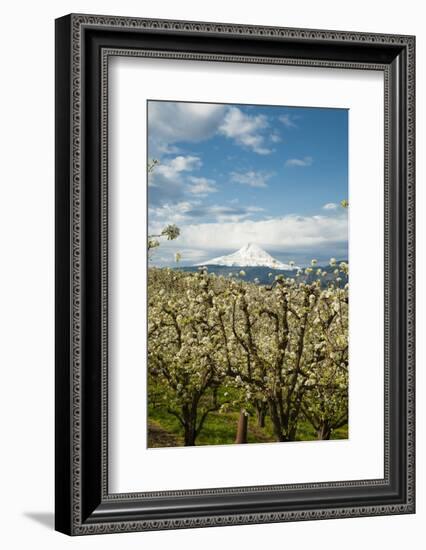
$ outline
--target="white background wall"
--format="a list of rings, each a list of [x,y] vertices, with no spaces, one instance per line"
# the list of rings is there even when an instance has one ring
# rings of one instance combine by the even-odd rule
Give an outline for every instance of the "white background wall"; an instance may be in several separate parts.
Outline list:
[[[425,432],[426,400],[422,397],[426,387],[426,377],[423,368],[425,353],[425,292],[421,274],[425,272],[424,216],[425,142],[426,39],[422,1],[385,1],[297,0],[290,2],[239,0],[216,0],[209,2],[190,0],[158,0],[148,3],[126,0],[87,0],[83,2],[58,0],[49,2],[16,1],[2,5],[1,48],[0,129],[1,151],[0,238],[1,242],[0,327],[1,340],[0,427],[0,542],[5,549],[26,548],[60,549],[71,546],[81,548],[186,548],[231,548],[235,545],[247,549],[271,545],[290,548],[341,549],[375,548],[398,549],[404,546],[419,548],[426,519]],[[53,531],[53,426],[54,244],[53,179],[54,113],[54,18],[70,12],[79,12],[274,25],[413,34],[417,34],[417,80],[418,220],[418,378],[418,515],[311,522],[88,537],[71,539]]]

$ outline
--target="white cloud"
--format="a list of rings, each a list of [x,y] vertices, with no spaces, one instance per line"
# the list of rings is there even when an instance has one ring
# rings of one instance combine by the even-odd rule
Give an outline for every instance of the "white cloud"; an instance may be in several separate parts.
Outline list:
[[[180,200],[183,196],[185,191],[185,181],[184,174],[197,170],[202,166],[200,157],[190,156],[178,156],[171,159],[161,161],[155,168],[153,172],[149,174],[148,182],[149,188],[149,201],[151,205]]]
[[[296,127],[296,125],[294,122],[292,117],[288,114],[284,114],[284,115],[279,116],[279,119],[282,124],[287,128]]]
[[[190,193],[194,194],[198,196],[205,196],[211,193],[217,192],[218,190],[215,185],[215,181],[213,180],[202,177],[190,177],[189,179],[192,183],[188,188]]]
[[[170,144],[178,141],[195,142],[201,141],[212,137],[216,132],[219,125],[223,119],[226,108],[226,106],[217,104],[173,102],[153,101],[149,101],[148,106],[148,134],[151,142],[150,144],[154,150],[151,155],[157,150],[166,147]]]
[[[301,159],[298,158],[288,159],[285,164],[290,167],[302,167],[311,166],[313,162],[313,161],[312,157],[307,156]]]
[[[152,173],[154,177],[159,174],[160,174],[168,178],[174,178],[179,173],[185,171],[191,171],[200,167],[202,163],[200,158],[195,156],[178,156],[156,166],[156,167],[153,173]]]
[[[252,206],[240,211],[227,207],[217,205],[205,208],[200,201],[198,205],[186,203],[163,208],[162,213],[165,217],[162,221],[153,221],[150,210],[150,233],[159,232],[165,224],[175,221],[181,230],[180,236],[175,241],[162,241],[160,249],[162,255],[169,255],[168,260],[156,256],[155,261],[167,265],[172,263],[173,254],[178,251],[183,253],[182,260],[184,265],[199,263],[206,259],[233,252],[249,242],[256,243],[280,260],[297,259],[303,263],[313,258],[321,258],[326,261],[331,257],[347,258],[348,222],[346,213],[341,214],[306,216],[291,215],[254,221],[253,217],[258,209]],[[207,224],[206,219],[211,214],[217,221]],[[179,224],[178,215],[182,212],[185,223]],[[197,217],[202,219],[204,223],[197,223]],[[192,251],[183,254],[184,249]]]
[[[339,206],[335,203],[325,203],[322,208],[325,210],[336,210],[338,207]]]
[[[331,246],[335,243],[346,243],[348,237],[347,216],[305,216],[289,215],[284,217],[258,221],[247,219],[239,221],[193,224],[181,226],[181,236],[174,242],[173,247],[186,247],[203,251],[213,250],[232,251],[236,250],[248,242],[256,243],[270,252],[299,252],[303,250],[319,250]],[[226,218],[223,211],[221,217]]]
[[[273,175],[264,172],[251,170],[246,172],[232,172],[230,175],[231,182],[237,183],[251,187],[259,188],[263,188],[267,187],[267,180]]]
[[[148,211],[149,221],[149,233],[156,233],[160,232],[164,225],[173,223],[178,225],[186,221],[187,217],[187,213],[199,203],[196,201],[183,201],[176,203],[166,203],[159,206],[149,207]]]
[[[264,155],[269,154],[273,151],[264,145],[264,138],[261,133],[268,125],[266,116],[262,115],[251,116],[242,112],[238,107],[229,107],[222,123],[219,127],[219,132],[225,136],[233,140],[240,145],[248,148],[259,154]]]
[[[176,142],[199,142],[210,138],[219,133],[234,141],[239,145],[247,148],[261,155],[271,154],[272,150],[265,145],[265,138],[262,133],[268,126],[267,116],[263,115],[254,115],[246,114],[237,107],[217,104],[175,102],[149,101],[148,106],[148,129],[150,156],[154,158],[178,151],[172,144]],[[275,132],[270,136],[271,142],[278,142],[280,138],[279,133]]]
[[[178,156],[174,158],[166,160],[161,163],[156,165],[154,171],[149,174],[148,181],[148,185],[155,187],[161,184],[163,185],[173,181],[179,180],[181,172],[187,172],[192,171],[201,167],[202,163],[200,157],[190,156]]]

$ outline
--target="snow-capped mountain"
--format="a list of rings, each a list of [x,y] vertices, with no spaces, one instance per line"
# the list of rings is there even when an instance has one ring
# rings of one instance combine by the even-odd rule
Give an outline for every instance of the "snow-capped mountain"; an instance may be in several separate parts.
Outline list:
[[[197,265],[202,265],[237,266],[241,267],[248,266],[265,266],[273,269],[288,270],[298,269],[297,266],[281,263],[257,245],[252,243],[248,243],[237,251],[231,254],[215,258]]]

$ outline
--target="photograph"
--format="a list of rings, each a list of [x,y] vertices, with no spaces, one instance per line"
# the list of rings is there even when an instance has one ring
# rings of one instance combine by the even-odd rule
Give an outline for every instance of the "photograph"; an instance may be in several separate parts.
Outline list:
[[[148,99],[147,104],[147,314],[148,318],[147,337],[147,427],[149,448],[258,443],[318,441],[349,439],[349,260],[348,237],[349,198],[348,179],[348,109],[299,106],[209,103]]]
[[[203,16],[201,2],[187,9],[172,3],[156,14],[118,15],[72,13],[59,7],[55,22],[55,198],[42,197],[55,213],[55,291],[54,295],[55,365],[55,431],[52,427],[52,407],[30,380],[42,371],[34,367],[32,339],[11,346],[12,367],[19,351],[29,349],[27,381],[16,368],[26,399],[17,399],[24,433],[29,417],[21,402],[48,403],[46,431],[55,449],[55,462],[41,454],[33,481],[48,487],[39,472],[55,473],[55,536],[107,535],[122,534],[124,547],[131,531],[157,537],[167,530],[185,546],[204,529],[226,526],[225,545],[238,525],[256,533],[256,524],[270,524],[270,533],[293,533],[288,542],[319,544],[322,520],[331,520],[336,534],[326,540],[330,550],[344,542],[357,549],[360,541],[352,517],[389,549],[404,546],[416,514],[415,358],[415,312],[416,30],[421,34],[420,18],[399,13],[385,20],[381,9],[369,5],[368,29],[364,9],[340,15],[311,1],[308,22],[298,7],[286,6],[286,12],[246,10],[222,23],[220,13]],[[6,200],[5,204],[24,204],[14,235],[38,239],[31,251],[40,261],[40,233],[22,230],[22,219],[33,216],[53,229],[31,198],[41,193],[32,176],[39,158],[45,158],[46,140],[29,137],[30,151],[44,150],[24,163],[21,144],[25,132],[17,131],[20,158],[12,161],[8,188],[23,196],[21,181],[28,187],[28,200]],[[20,283],[19,296],[29,288],[23,278],[32,259],[16,245],[11,264],[22,256],[21,269],[4,270]],[[28,312],[46,311],[46,301],[37,284],[32,294],[44,304],[6,317],[21,328]],[[24,505],[17,533],[24,533],[41,508]],[[36,16],[36,27],[52,50],[51,34]],[[27,89],[28,71],[6,70]],[[28,454],[32,437],[21,437],[21,455]],[[51,124],[31,126],[53,137]],[[28,177],[16,179],[16,167],[27,169]],[[52,56],[46,51],[40,62],[48,61],[53,79]],[[42,268],[42,284],[53,287]],[[16,311],[16,292],[7,292]],[[41,98],[32,117],[40,118]],[[53,241],[47,241],[53,266]],[[51,93],[46,100],[52,115]]]

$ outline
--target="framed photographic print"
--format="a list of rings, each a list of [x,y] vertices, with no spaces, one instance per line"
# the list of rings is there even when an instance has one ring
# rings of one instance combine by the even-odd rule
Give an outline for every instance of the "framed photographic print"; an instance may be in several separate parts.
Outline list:
[[[56,20],[56,529],[70,535],[414,513],[414,490],[414,158],[415,146],[414,37],[72,14]]]

